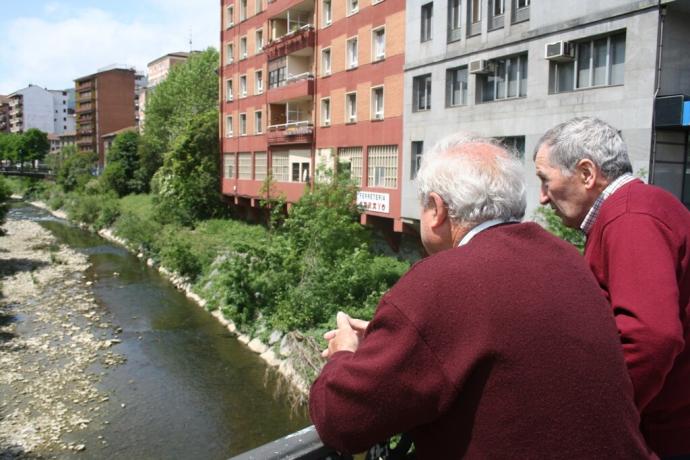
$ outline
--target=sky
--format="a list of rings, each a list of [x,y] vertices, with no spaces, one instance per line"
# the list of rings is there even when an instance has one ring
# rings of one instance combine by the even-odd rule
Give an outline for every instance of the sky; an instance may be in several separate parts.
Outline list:
[[[193,49],[219,48],[220,3],[216,0],[0,0],[0,94],[6,95],[32,84],[51,89],[66,89],[74,86],[74,79],[94,73],[100,68],[115,64],[124,64],[145,72],[147,63],[170,52],[190,51],[190,35]]]

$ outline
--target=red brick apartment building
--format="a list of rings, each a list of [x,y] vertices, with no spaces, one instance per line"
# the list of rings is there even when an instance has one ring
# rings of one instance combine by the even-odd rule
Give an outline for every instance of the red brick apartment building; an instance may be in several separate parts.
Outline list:
[[[221,0],[222,14],[221,50],[222,70],[221,134],[223,169],[222,191],[232,206],[249,213],[258,211],[261,186],[269,172],[278,189],[292,202],[297,200],[314,179],[320,180],[321,165],[333,168],[338,162],[361,188],[357,201],[367,209],[361,220],[391,233],[402,231],[401,204],[403,81],[405,30],[405,1],[400,0]]]
[[[118,68],[112,68],[87,76],[75,79],[76,97],[76,116],[77,148],[81,151],[92,151],[98,153],[98,165],[101,170],[106,163],[104,144],[102,135],[136,125],[135,100],[135,73],[134,69]]]

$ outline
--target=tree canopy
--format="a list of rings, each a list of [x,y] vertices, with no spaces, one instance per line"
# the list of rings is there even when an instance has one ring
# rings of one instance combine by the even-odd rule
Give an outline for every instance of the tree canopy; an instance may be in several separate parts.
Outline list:
[[[106,167],[103,173],[102,180],[105,187],[113,190],[120,196],[124,196],[131,193],[137,193],[147,188],[135,178],[135,174],[140,165],[138,149],[139,143],[139,133],[132,131],[117,134],[108,153]]]

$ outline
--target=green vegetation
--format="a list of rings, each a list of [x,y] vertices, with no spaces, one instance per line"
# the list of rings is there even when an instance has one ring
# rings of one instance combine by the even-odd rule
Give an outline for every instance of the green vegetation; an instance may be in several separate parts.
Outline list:
[[[579,229],[570,228],[564,225],[560,217],[556,215],[552,208],[543,206],[538,208],[536,212],[537,218],[541,220],[547,230],[555,235],[576,246],[580,252],[584,252],[585,236]]]
[[[8,203],[9,199],[11,195],[11,190],[9,186],[1,176],[0,179],[0,227],[5,223],[5,218],[9,208]],[[0,228],[0,235],[2,235],[4,231]]]
[[[41,161],[45,158],[50,149],[50,144],[48,140],[47,134],[35,128],[32,128],[21,134],[13,133],[8,133],[0,134],[0,160],[5,160],[20,163],[36,160]]]
[[[139,134],[136,132],[124,132],[116,136],[109,151],[106,166],[101,179],[103,188],[114,191],[118,196],[125,196],[131,193],[139,193],[147,190],[147,185],[141,182],[136,172],[140,166],[138,147],[139,145]]]

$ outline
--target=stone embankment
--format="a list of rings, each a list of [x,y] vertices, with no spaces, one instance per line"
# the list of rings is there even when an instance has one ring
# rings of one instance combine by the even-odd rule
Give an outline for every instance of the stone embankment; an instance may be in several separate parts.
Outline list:
[[[58,457],[64,457],[67,452],[85,450],[89,447],[80,437],[80,432],[91,424],[108,424],[104,412],[109,396],[98,389],[98,383],[109,368],[124,362],[124,358],[115,352],[119,330],[107,321],[108,313],[94,301],[90,282],[85,279],[85,271],[89,266],[86,256],[64,245],[59,245],[51,234],[35,222],[10,220],[4,226],[7,235],[0,237],[0,401],[0,459]]]

